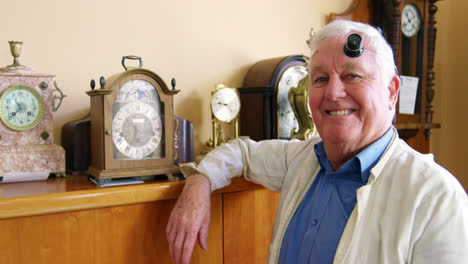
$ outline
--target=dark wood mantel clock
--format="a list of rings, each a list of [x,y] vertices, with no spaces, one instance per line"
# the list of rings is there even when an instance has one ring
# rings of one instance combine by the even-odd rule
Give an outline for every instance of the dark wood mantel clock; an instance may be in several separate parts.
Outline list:
[[[434,86],[435,74],[433,69],[436,32],[434,16],[437,10],[436,0],[354,0],[348,10],[341,14],[332,13],[329,20],[345,19],[367,23],[380,27],[392,47],[395,59],[400,75],[417,77],[419,81],[417,89],[414,114],[405,114],[397,112],[394,123],[401,137],[407,141],[412,147],[423,153],[429,152],[429,137],[431,133],[431,129],[440,128],[440,124],[432,123],[433,108],[432,103],[434,96]]]
[[[290,104],[288,96],[290,90],[298,86],[299,83],[307,74],[305,58],[301,55],[286,56],[262,60],[251,66],[244,79],[242,88],[238,88],[242,105],[240,112],[240,136],[248,136],[254,140],[275,139],[289,139],[293,137],[293,133],[298,129],[299,125],[292,106]]]

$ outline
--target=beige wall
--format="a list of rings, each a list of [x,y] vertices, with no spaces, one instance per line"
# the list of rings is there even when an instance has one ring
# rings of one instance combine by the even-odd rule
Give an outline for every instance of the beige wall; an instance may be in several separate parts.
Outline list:
[[[175,114],[194,123],[196,154],[211,136],[211,130],[209,102],[210,94],[217,82],[235,87],[240,86],[247,70],[256,61],[273,57],[307,52],[305,41],[311,26],[322,27],[329,12],[343,12],[351,0],[199,0],[195,1],[183,0],[170,1],[166,0],[40,0],[1,1],[0,22],[2,26],[0,37],[0,68],[12,63],[8,43],[9,39],[24,41],[21,63],[40,72],[57,74],[56,81],[67,96],[62,107],[55,115],[56,124],[55,140],[59,142],[61,127],[65,123],[85,115],[89,108],[89,98],[86,94],[90,80],[124,71],[120,63],[122,56],[133,54],[141,56],[145,67],[159,74],[169,86],[172,77],[176,78],[178,88],[182,90],[175,98]]]
[[[468,52],[466,51],[468,46],[468,19],[466,12],[468,9],[468,1],[464,0],[447,0],[438,2],[437,25],[438,31],[436,47],[435,69],[436,73],[436,83],[435,114],[434,119],[442,125],[442,129],[434,130],[431,142],[431,150],[435,155],[438,162],[454,174],[468,191],[468,164],[466,151],[468,148],[468,140],[467,136],[468,126],[468,109],[467,105],[468,91],[468,84],[467,80],[468,70]]]
[[[62,0],[16,0],[2,2],[0,12],[0,22],[3,26],[0,36],[0,66],[10,65],[12,61],[7,41],[12,40],[24,41],[23,51],[20,62],[40,72],[55,73],[59,85],[68,96],[55,116],[56,123],[55,138],[59,143],[61,127],[65,123],[85,115],[89,108],[89,98],[84,92],[89,89],[89,79],[112,75],[123,70],[120,64],[121,56],[132,54],[142,56],[145,68],[155,71],[168,83],[173,76],[177,79],[177,87],[183,91],[175,97],[175,111],[178,116],[192,121],[195,128],[195,145],[197,154],[211,135],[209,101],[210,93],[216,83],[223,83],[235,87],[239,86],[248,68],[258,60],[285,55],[307,53],[305,42],[310,26],[318,28],[322,26],[330,12],[343,12],[352,0],[201,0],[195,1],[129,0],[84,0],[80,1]],[[457,176],[468,188],[468,163],[463,152],[468,146],[466,136],[468,108],[464,107],[468,92],[464,76],[468,74],[468,55],[465,49],[468,45],[467,25],[468,19],[464,11],[468,10],[468,2],[464,0],[446,0],[438,3],[439,9],[437,16],[438,35],[435,67],[436,77],[435,120],[442,123],[442,128],[433,132],[431,149],[439,162]]]

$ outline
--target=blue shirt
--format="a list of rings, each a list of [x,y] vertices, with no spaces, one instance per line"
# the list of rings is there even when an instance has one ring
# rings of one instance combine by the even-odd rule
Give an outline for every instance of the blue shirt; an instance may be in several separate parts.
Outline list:
[[[323,141],[315,145],[315,150],[321,169],[316,178],[313,182],[291,220],[283,238],[281,247],[279,260],[279,264],[314,263],[324,264],[333,262],[334,256],[343,231],[352,211],[356,204],[356,190],[367,183],[372,168],[377,162],[390,142],[393,135],[393,128],[390,128],[381,138],[355,156],[338,170],[334,172],[324,150]]]

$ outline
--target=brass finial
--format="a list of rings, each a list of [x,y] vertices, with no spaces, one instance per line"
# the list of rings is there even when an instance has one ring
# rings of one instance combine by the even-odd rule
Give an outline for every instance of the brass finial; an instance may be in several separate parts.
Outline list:
[[[9,67],[16,67],[23,66],[19,63],[19,59],[18,59],[21,54],[21,49],[23,42],[19,41],[9,41],[11,54],[14,58],[13,64],[8,66]]]
[[[315,32],[313,27],[312,26],[309,32],[309,39],[307,40],[306,41],[308,47],[311,48],[311,44],[313,36],[314,36]],[[303,55],[303,59],[304,57],[306,67],[308,67],[310,60],[311,59],[307,56]]]
[[[306,40],[307,45],[310,46],[312,39],[315,33],[314,29],[312,26],[309,33],[309,38],[310,39]]]

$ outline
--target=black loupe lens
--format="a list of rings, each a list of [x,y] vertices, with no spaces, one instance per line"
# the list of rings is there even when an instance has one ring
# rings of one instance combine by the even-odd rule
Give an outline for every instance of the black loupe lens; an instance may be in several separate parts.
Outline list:
[[[348,57],[352,57],[353,58],[358,57],[363,54],[363,50],[362,39],[360,35],[356,34],[350,34],[352,35],[348,36],[347,42],[345,46],[344,47],[344,52]]]

